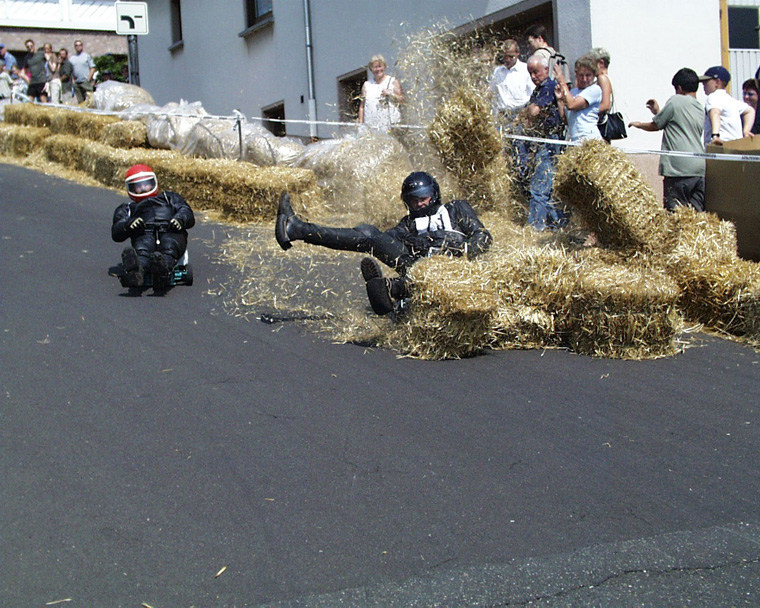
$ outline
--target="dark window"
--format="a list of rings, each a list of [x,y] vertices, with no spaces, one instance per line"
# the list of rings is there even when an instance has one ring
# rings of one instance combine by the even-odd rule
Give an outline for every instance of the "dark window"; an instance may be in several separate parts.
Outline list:
[[[286,136],[286,126],[284,122],[279,122],[285,120],[285,108],[283,102],[278,102],[262,109],[262,116],[265,120],[262,121],[262,125],[276,136]]]
[[[170,47],[170,50],[181,47],[183,44],[182,23],[181,16],[181,0],[171,0],[170,4],[171,22],[171,27],[172,43]]]
[[[341,122],[355,122],[358,118],[358,112],[361,99],[361,89],[367,77],[367,70],[363,67],[338,78],[338,95],[340,118]]]
[[[758,9],[755,7],[728,7],[729,47],[735,49],[759,49],[758,24]]]
[[[263,21],[271,20],[273,9],[273,0],[245,0],[246,16],[246,28],[254,27]]]

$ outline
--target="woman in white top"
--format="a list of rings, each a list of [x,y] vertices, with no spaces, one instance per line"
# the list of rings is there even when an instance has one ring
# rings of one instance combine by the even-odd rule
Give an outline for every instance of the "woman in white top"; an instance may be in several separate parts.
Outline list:
[[[588,55],[584,55],[575,62],[576,87],[570,90],[561,77],[561,72],[555,68],[555,77],[558,81],[557,94],[559,102],[563,104],[565,109],[565,116],[568,127],[567,139],[571,141],[581,141],[587,139],[602,139],[597,125],[599,107],[602,101],[602,90],[599,85],[595,83],[597,68],[596,60]]]
[[[362,86],[361,101],[359,108],[358,122],[363,123],[374,129],[388,131],[393,124],[399,123],[401,118],[398,104],[402,103],[404,99],[402,88],[395,77],[386,74],[386,62],[382,55],[374,55],[367,66],[374,77],[366,81]]]

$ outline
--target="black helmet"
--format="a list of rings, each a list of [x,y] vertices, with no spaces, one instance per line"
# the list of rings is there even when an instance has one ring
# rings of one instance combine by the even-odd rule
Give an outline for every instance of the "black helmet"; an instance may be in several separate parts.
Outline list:
[[[429,174],[425,172],[413,172],[407,176],[403,183],[402,188],[401,197],[405,204],[411,215],[417,217],[432,214],[441,203],[440,196],[440,189],[436,180]],[[415,210],[411,205],[412,199],[431,197],[429,205],[423,209]]]

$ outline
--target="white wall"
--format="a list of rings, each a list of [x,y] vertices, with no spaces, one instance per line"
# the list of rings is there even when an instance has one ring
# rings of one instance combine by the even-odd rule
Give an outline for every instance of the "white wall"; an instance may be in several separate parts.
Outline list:
[[[707,68],[721,63],[719,0],[591,0],[592,47],[605,47],[611,55],[610,76],[614,90],[617,109],[623,112],[627,120],[651,121],[651,114],[645,106],[647,99],[654,98],[662,105],[674,92],[671,80],[676,71],[683,67],[689,67],[701,75]],[[629,137],[618,145],[622,147],[660,149],[661,133],[649,133],[636,129],[629,129]],[[701,87],[697,97],[704,103],[704,95]]]

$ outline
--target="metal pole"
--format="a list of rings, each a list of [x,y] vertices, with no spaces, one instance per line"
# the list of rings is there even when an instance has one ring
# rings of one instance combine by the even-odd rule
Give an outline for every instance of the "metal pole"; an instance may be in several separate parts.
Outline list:
[[[128,35],[128,53],[129,71],[130,83],[139,86],[140,84],[137,39],[137,35]]]
[[[304,0],[303,4],[304,8],[306,49],[308,90],[308,112],[310,123],[310,138],[315,139],[317,135],[317,127],[315,123],[317,118],[315,92],[313,62],[313,57],[310,20],[310,0]]]

